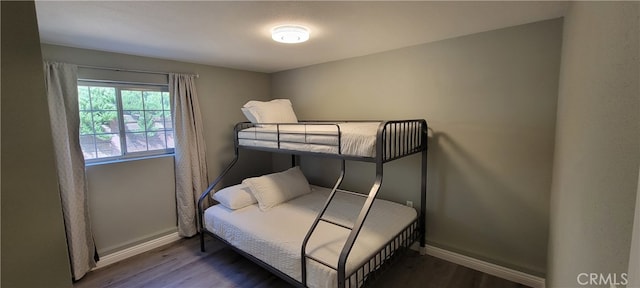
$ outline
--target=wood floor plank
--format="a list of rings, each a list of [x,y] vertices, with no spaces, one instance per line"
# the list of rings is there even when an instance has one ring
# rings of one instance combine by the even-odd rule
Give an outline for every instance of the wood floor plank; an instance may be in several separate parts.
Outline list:
[[[98,287],[111,288],[149,287],[156,288],[203,288],[214,287],[233,288],[256,287],[265,288],[280,287],[287,288],[292,286],[288,283],[237,253],[221,242],[211,237],[205,237],[207,252],[200,252],[198,236],[188,239],[183,239],[169,245],[155,249],[101,269],[90,272],[82,279],[74,284],[74,288],[94,288]],[[438,288],[521,288],[525,286],[429,256],[420,256],[416,251],[408,251],[392,264],[378,277],[369,283],[371,287]]]

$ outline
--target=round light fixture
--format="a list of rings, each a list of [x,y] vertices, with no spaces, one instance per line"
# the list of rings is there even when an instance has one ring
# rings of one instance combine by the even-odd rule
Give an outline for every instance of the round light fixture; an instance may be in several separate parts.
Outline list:
[[[306,42],[309,38],[309,29],[303,26],[295,25],[283,25],[281,26],[277,26],[272,29],[272,39],[278,42],[291,44],[298,43]]]

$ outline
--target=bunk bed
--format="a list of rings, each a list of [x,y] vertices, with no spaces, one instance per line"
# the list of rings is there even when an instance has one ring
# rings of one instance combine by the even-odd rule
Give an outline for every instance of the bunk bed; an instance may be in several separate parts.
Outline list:
[[[365,285],[400,252],[418,240],[423,252],[425,245],[425,225],[427,174],[427,122],[423,120],[373,121],[298,121],[294,123],[271,123],[241,122],[234,126],[234,159],[201,195],[198,202],[201,250],[205,252],[204,233],[222,241],[241,254],[297,287],[360,287]],[[220,190],[213,195],[223,195],[215,199],[221,203],[205,209],[206,199],[238,160],[240,149],[258,150],[292,155],[292,168],[286,171],[263,176],[272,177],[259,183],[260,177],[246,179],[243,183]],[[419,212],[406,206],[376,198],[383,180],[383,164],[415,154],[421,155],[420,203]],[[309,185],[297,166],[296,156],[311,155],[338,159],[341,163],[340,175],[332,188]],[[340,186],[345,175],[346,160],[372,162],[376,167],[375,180],[368,194],[342,190]],[[269,185],[280,180],[294,194],[272,207],[265,208],[253,185]],[[234,192],[244,204],[225,203],[224,196]]]

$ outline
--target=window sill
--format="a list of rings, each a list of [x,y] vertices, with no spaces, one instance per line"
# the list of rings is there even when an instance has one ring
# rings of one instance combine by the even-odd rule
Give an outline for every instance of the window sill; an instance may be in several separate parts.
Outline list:
[[[113,164],[121,163],[144,160],[169,157],[174,157],[176,153],[167,153],[169,154],[151,155],[145,156],[141,156],[126,158],[113,159],[101,161],[89,162],[85,162],[85,167]]]

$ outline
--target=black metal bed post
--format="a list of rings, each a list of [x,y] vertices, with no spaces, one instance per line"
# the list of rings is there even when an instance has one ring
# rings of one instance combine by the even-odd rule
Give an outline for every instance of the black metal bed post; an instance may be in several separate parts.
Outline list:
[[[333,188],[324,205],[322,210],[317,214],[316,218],[307,233],[302,243],[301,248],[301,282],[304,287],[307,287],[306,276],[307,276],[306,269],[306,247],[309,240],[314,231],[322,217],[336,193],[344,178],[346,171],[345,159],[341,159],[341,171],[339,176]]]
[[[201,251],[205,253],[204,237],[204,233],[205,229],[203,220],[204,206],[204,201],[213,189],[222,179],[229,171],[233,167],[237,161],[239,156],[237,147],[236,149],[234,158],[232,161],[218,177],[209,185],[207,189],[203,192],[198,201],[198,217],[200,225],[200,235]]]
[[[239,142],[237,134],[238,135],[239,126],[237,124],[234,128],[234,158],[230,163],[223,171],[207,188],[201,195],[199,199],[197,204],[198,212],[198,219],[200,227],[200,241],[201,251],[205,253],[205,248],[204,239],[205,229],[203,220],[204,206],[204,201],[214,188],[224,177],[236,163],[239,157],[239,151],[238,144]]]

